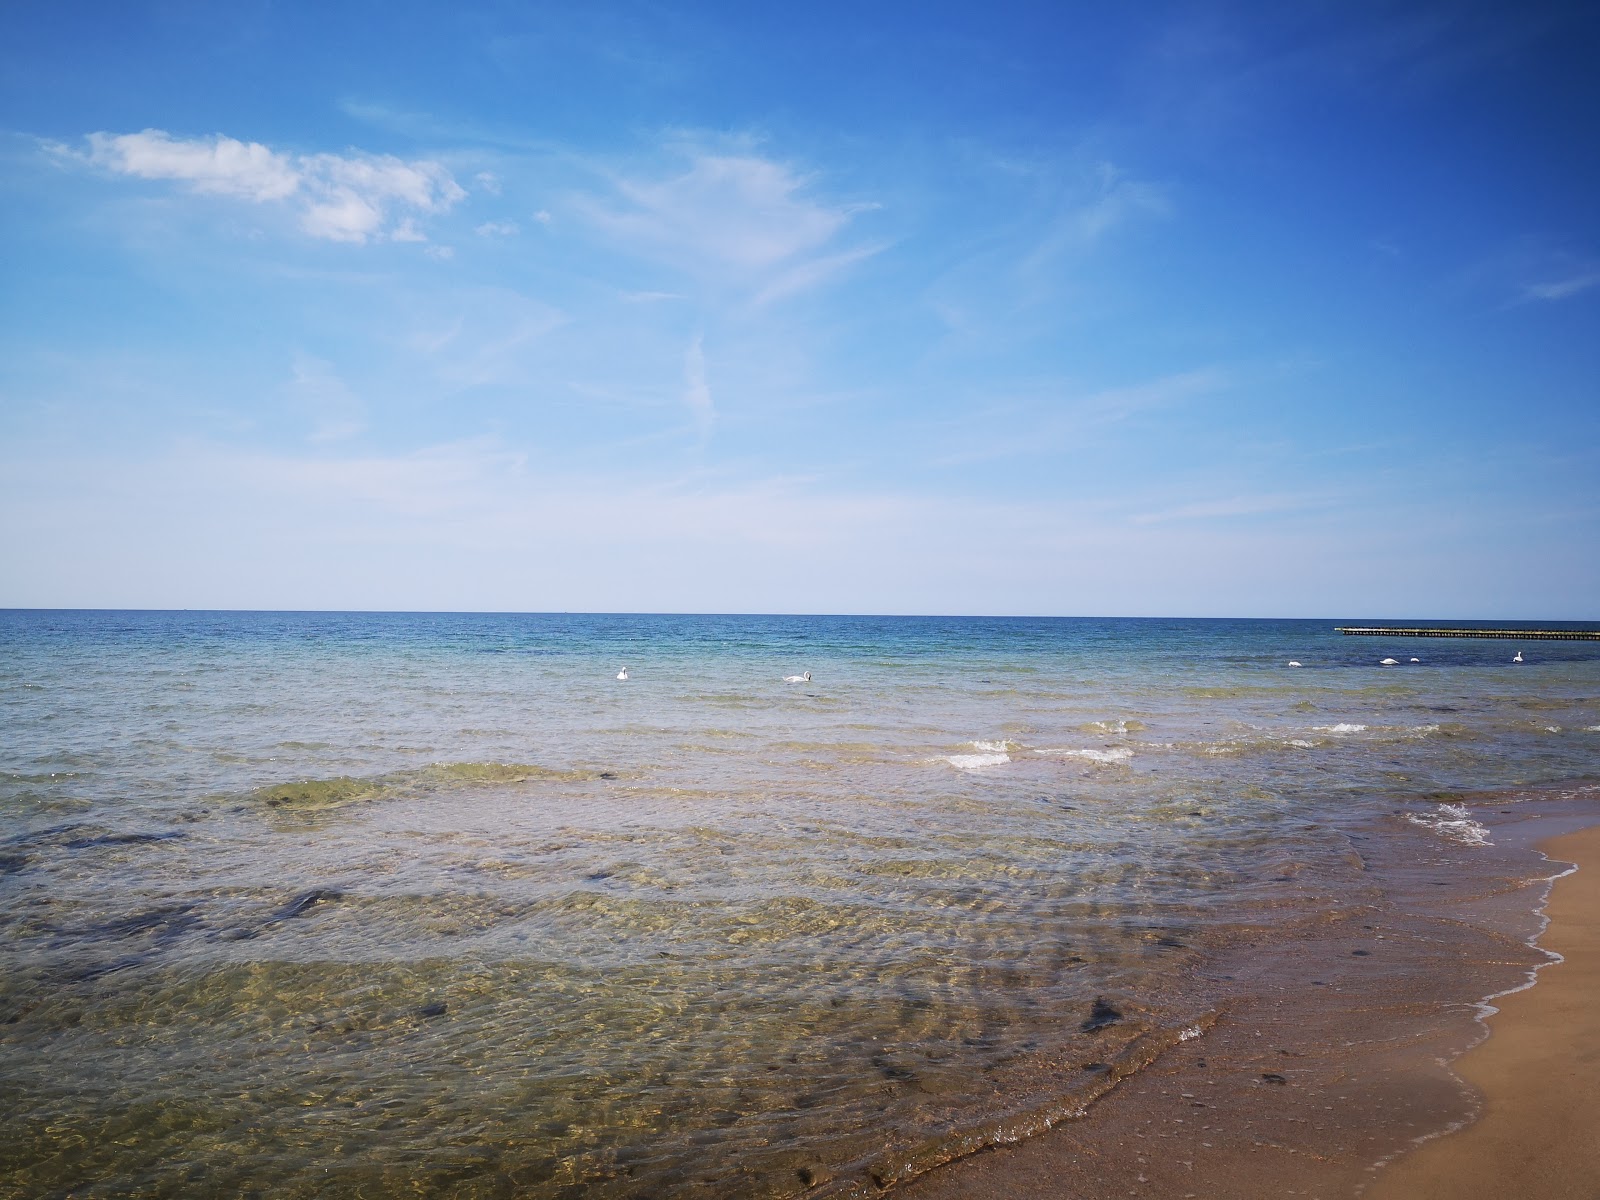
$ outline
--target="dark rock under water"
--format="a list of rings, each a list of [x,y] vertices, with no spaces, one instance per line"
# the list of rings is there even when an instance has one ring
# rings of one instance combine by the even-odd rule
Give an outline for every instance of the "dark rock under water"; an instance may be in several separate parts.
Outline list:
[[[320,904],[341,899],[344,894],[336,889],[326,888],[317,888],[302,893],[269,917],[266,924],[291,919],[302,915]]]
[[[1124,1014],[1102,998],[1097,998],[1094,1002],[1090,1015],[1082,1024],[1080,1028],[1086,1032],[1092,1032],[1114,1024],[1123,1019]]]

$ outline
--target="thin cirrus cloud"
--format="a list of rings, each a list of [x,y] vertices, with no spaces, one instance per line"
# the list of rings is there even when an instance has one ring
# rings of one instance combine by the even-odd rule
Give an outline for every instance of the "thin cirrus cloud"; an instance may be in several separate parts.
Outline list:
[[[1559,301],[1575,296],[1595,286],[1600,283],[1600,270],[1593,270],[1564,278],[1541,283],[1526,285],[1522,288],[1521,299],[1525,301]]]
[[[1165,217],[1171,214],[1171,204],[1164,191],[1155,185],[1131,178],[1126,172],[1110,163],[1098,163],[1090,179],[1069,190],[1047,232],[1024,262],[1024,269],[1039,268],[1066,250],[1091,248],[1116,229],[1140,217]]]
[[[806,194],[812,180],[783,164],[753,155],[692,152],[687,169],[664,179],[616,178],[612,197],[578,197],[577,208],[593,228],[618,245],[686,269],[750,285],[770,298],[810,286],[876,251],[874,247],[829,249],[865,205],[829,204]]]
[[[292,155],[220,134],[197,138],[178,138],[160,129],[125,134],[89,133],[86,154],[55,146],[58,152],[120,175],[177,182],[197,193],[222,196],[258,204],[283,203],[297,207],[300,229],[314,237],[357,244],[376,240],[425,241],[417,217],[444,213],[467,195],[443,165],[429,160],[406,161],[393,156],[362,153]]]

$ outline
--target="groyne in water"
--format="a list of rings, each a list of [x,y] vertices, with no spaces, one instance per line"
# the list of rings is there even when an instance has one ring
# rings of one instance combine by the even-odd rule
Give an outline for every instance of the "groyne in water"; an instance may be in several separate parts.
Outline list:
[[[1600,641],[1600,630],[1501,629],[1428,627],[1335,627],[1335,631],[1347,636],[1386,636],[1509,639],[1580,641]]]

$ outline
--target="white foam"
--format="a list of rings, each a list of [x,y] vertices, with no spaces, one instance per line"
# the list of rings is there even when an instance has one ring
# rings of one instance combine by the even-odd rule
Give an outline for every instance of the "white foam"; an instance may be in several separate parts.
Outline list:
[[[1592,725],[1594,726],[1585,727],[1585,731],[1592,732],[1600,732],[1600,725]]]
[[[1318,731],[1339,734],[1353,733],[1365,731],[1368,727],[1364,724],[1348,723],[1341,722],[1330,726],[1323,726],[1315,727]]]
[[[975,741],[968,743],[978,751],[994,753],[1004,753],[1014,748],[1014,743],[1007,740],[999,741]]]
[[[1466,845],[1485,846],[1493,845],[1488,838],[1488,829],[1473,819],[1465,805],[1441,804],[1435,814],[1407,814],[1407,819],[1453,841]]]
[[[1110,763],[1127,761],[1133,757],[1133,750],[1122,747],[1103,750],[1066,748],[1041,749],[1034,752],[1041,754],[1083,758],[1098,762]]]
[[[1089,722],[1085,728],[1092,729],[1106,733],[1124,734],[1144,729],[1144,725],[1140,721],[1112,720]]]
[[[1292,746],[1300,748],[1315,748],[1316,743],[1301,739],[1289,739],[1286,744]]]
[[[960,770],[975,770],[1011,762],[1009,754],[1003,753],[981,753],[979,754],[961,754],[945,756],[941,760]]]

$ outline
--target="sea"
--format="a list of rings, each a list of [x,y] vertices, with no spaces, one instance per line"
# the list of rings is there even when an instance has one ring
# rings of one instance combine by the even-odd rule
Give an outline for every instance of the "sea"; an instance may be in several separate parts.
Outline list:
[[[1384,919],[1385,871],[1458,911],[1552,874],[1496,833],[1524,805],[1600,805],[1600,642],[1345,637],[1334,626],[1398,621],[6,610],[0,623],[0,1196],[753,1197],[871,1195],[955,1157],[1083,1117],[1102,1093],[1209,1030],[1233,1001],[1214,964],[1244,947],[1289,945],[1355,905]],[[1501,985],[1506,956],[1485,952],[1481,993]],[[1484,919],[1490,941],[1520,924]]]

